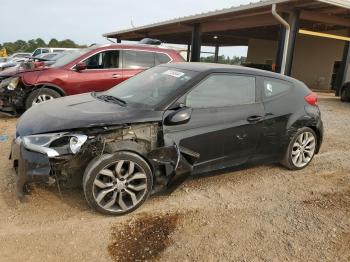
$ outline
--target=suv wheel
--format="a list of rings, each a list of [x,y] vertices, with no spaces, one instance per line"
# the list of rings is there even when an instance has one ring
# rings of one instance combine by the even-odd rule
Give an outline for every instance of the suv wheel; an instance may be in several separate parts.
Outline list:
[[[83,188],[86,200],[91,207],[97,211],[105,214],[116,215],[123,215],[137,209],[148,197],[151,191],[153,182],[152,172],[148,164],[143,158],[136,154],[128,152],[117,152],[112,155],[107,155],[99,156],[92,160],[85,171],[83,179]]]
[[[289,169],[294,170],[299,170],[304,168],[308,166],[312,160],[315,154],[318,141],[317,142],[317,137],[314,131],[311,128],[305,127],[298,131],[290,142],[284,158],[281,163]]]
[[[31,92],[28,96],[25,103],[26,109],[29,109],[30,107],[38,104],[44,102],[57,98],[61,97],[61,95],[57,92],[51,89],[45,88],[40,88]]]
[[[341,97],[341,101],[344,102],[350,102],[350,89],[349,87],[345,87],[343,88],[342,88],[340,96]]]

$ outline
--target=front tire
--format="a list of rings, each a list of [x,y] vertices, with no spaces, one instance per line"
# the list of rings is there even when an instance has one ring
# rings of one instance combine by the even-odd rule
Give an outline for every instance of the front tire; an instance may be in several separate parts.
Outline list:
[[[298,130],[298,131],[291,140],[281,164],[291,170],[300,170],[305,168],[309,165],[313,158],[316,152],[317,144],[318,146],[318,141],[316,133],[310,128],[305,127]]]
[[[121,151],[113,154],[108,154],[94,158],[86,168],[83,179],[83,188],[86,200],[91,207],[100,213],[112,215],[123,215],[133,211],[143,204],[150,194],[153,183],[153,178],[151,169],[146,161],[140,156],[130,152]]]
[[[57,98],[61,97],[61,95],[57,92],[51,89],[42,87],[35,90],[30,93],[27,98],[25,104],[26,109],[30,109],[29,108],[38,104],[44,102]]]

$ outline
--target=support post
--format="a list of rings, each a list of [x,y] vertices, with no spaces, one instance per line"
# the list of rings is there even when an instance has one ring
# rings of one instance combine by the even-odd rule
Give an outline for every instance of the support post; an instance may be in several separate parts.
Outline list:
[[[276,58],[276,73],[281,73],[283,59],[283,55],[285,46],[286,33],[287,33],[285,26],[281,25],[280,27],[278,40],[278,44]],[[288,19],[288,15],[283,13],[282,18],[286,20]]]
[[[191,54],[191,44],[188,44],[187,47],[187,60],[185,61],[190,62]]]
[[[298,10],[294,10],[291,14],[289,21],[289,22],[291,29],[288,48],[287,54],[286,67],[285,75],[290,76],[291,76],[293,63],[294,54],[296,39],[298,34],[299,28],[299,23],[300,11]]]
[[[194,24],[192,30],[191,50],[191,62],[198,62],[200,61],[201,47],[201,29],[200,24]]]
[[[119,38],[117,38],[117,43],[121,43],[121,39]]]
[[[336,95],[339,96],[340,94],[340,90],[343,85],[347,79],[346,80],[347,72],[349,67],[350,59],[350,42],[346,41],[344,47],[342,60],[341,65],[339,71],[337,75],[336,82]]]
[[[217,63],[219,62],[219,45],[218,42],[215,46],[215,49],[214,62]]]

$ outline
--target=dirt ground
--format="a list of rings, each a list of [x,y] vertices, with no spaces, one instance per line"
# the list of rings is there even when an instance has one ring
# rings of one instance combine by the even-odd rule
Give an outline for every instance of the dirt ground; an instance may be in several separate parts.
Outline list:
[[[14,132],[16,119],[5,117],[0,118],[0,135],[8,135],[9,139],[0,143],[0,261],[136,261],[157,259],[163,261],[350,261],[350,103],[344,104],[332,95],[322,94],[320,102],[325,128],[325,140],[321,151],[306,170],[295,172],[288,171],[277,165],[265,165],[215,176],[191,180],[185,183],[171,195],[150,198],[137,212],[121,217],[104,216],[90,210],[83,198],[82,190],[64,191],[61,197],[55,187],[51,188],[40,186],[35,187],[28,203],[19,203],[14,194],[14,173],[8,160],[11,136]]]

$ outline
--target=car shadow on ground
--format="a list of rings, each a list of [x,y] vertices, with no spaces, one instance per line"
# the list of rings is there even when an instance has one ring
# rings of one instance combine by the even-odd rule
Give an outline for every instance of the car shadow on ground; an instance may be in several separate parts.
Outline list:
[[[25,201],[20,201],[16,195],[15,179],[16,175],[14,169],[7,175],[12,178],[8,180],[7,188],[1,192],[2,197],[9,208],[15,208],[19,205],[27,205],[31,206],[44,205],[63,205],[68,207],[76,212],[87,212],[93,214],[99,214],[90,208],[85,200],[83,189],[81,187],[73,188],[64,188],[56,184],[49,185],[41,184],[31,185],[29,195],[27,195]],[[259,167],[272,167],[279,166],[276,164],[267,165],[255,164],[247,164],[239,166],[228,168],[212,172],[201,173],[194,176],[190,176],[184,181],[173,187],[155,194],[151,195],[149,201],[165,201],[171,194],[179,189],[182,185],[184,183],[191,181],[191,183],[204,182],[209,178],[215,177],[218,179],[226,179],[228,175],[232,175],[236,179],[242,179],[250,175],[242,171],[245,171]]]

